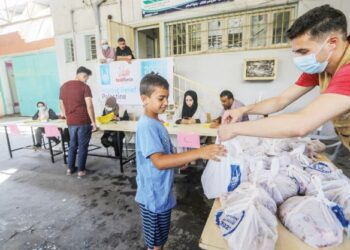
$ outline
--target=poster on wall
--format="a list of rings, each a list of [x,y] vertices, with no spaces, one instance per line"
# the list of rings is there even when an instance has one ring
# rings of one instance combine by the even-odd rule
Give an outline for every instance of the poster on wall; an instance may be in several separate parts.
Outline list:
[[[211,4],[229,1],[227,0],[143,0],[142,3],[142,16],[145,17],[153,16],[157,15],[171,12],[186,9],[200,7]]]
[[[169,103],[173,104],[173,58],[162,58],[160,59],[140,59],[134,60],[130,63],[123,61],[117,61],[106,64],[101,64],[99,68],[100,84],[103,104],[108,97],[112,96],[116,97],[118,103],[122,105],[142,105],[139,90],[140,82],[143,76],[152,72],[156,73],[164,77],[169,83]]]

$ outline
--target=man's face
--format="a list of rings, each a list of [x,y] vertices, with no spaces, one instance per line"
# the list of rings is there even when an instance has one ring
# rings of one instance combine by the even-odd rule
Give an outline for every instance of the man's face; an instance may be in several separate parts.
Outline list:
[[[220,97],[220,98],[222,105],[226,111],[227,110],[230,109],[233,103],[233,99],[226,96],[222,96],[224,97]]]
[[[124,50],[126,46],[125,41],[120,41],[122,42],[118,42],[118,47],[122,50]]]
[[[153,87],[155,88],[151,96],[142,95],[141,97],[145,108],[156,114],[160,114],[164,113],[168,105],[168,101],[169,91],[163,88],[159,87]]]
[[[297,57],[312,54],[310,53],[314,53],[316,54],[316,58],[318,62],[323,62],[327,60],[327,58],[330,63],[332,59],[331,52],[335,48],[335,44],[331,42],[333,40],[328,36],[322,39],[313,39],[310,35],[306,33],[306,34],[302,35],[291,40],[292,50],[294,57]]]
[[[82,72],[82,73],[77,74],[77,78],[76,76],[77,80],[78,80],[82,82],[87,83],[88,79],[89,79],[89,75],[85,73]]]

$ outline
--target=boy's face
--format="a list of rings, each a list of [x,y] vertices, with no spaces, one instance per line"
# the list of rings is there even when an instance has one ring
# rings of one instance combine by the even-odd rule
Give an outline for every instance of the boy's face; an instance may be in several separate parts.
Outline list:
[[[152,112],[156,114],[160,114],[164,113],[168,105],[168,101],[169,91],[166,89],[159,87],[154,87],[154,90],[151,96],[142,95],[141,98],[144,105],[145,109]]]

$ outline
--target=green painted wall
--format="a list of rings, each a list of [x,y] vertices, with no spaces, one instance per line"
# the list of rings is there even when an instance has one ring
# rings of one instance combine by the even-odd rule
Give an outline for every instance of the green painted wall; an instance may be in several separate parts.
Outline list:
[[[0,80],[0,94],[2,103],[1,104],[3,108],[2,113],[3,113],[2,115],[8,114],[7,113],[7,111],[5,103],[4,91],[3,93],[1,78]]]
[[[36,103],[39,101],[43,101],[58,114],[59,108],[59,90],[60,86],[59,81],[58,70],[55,51],[44,52],[20,56],[13,57],[12,60],[16,84],[16,88],[20,105],[21,116],[32,116],[36,111]]]

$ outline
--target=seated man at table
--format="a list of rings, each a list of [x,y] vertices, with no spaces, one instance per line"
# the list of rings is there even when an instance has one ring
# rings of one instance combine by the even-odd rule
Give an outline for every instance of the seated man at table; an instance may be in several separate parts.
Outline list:
[[[225,90],[221,92],[220,97],[221,102],[223,107],[223,109],[220,116],[212,121],[211,125],[209,126],[212,128],[216,128],[221,124],[221,120],[222,116],[226,110],[231,110],[245,106],[245,105],[238,100],[234,98],[234,97],[231,91],[227,90]],[[249,121],[249,119],[248,115],[244,115],[239,121]]]
[[[103,135],[101,138],[101,142],[103,146],[107,148],[111,146],[114,150],[115,152],[115,156],[117,157],[121,156],[121,152],[120,151],[123,147],[123,140],[125,136],[124,132],[112,131],[104,131]],[[127,111],[125,110],[122,118],[119,117],[119,106],[115,97],[111,96],[113,97],[109,97],[106,101],[104,110],[102,115],[106,115],[112,113],[113,111],[114,115],[113,121],[114,120],[129,120],[129,117]],[[118,138],[119,140],[119,148],[118,145]]]
[[[118,39],[118,45],[116,49],[116,57],[115,55],[116,61],[126,61],[130,63],[132,59],[136,59],[135,58],[130,47],[126,45],[126,43],[125,39],[121,37],[121,38]]]
[[[45,121],[58,119],[59,118],[55,112],[50,108],[48,108],[46,104],[44,102],[40,101],[37,104],[37,111],[32,118],[34,120]],[[33,146],[37,149],[41,148],[42,146],[43,135],[45,131],[43,127],[38,127],[35,131],[36,144]],[[55,137],[48,137],[48,139],[50,139],[54,141],[56,145],[60,143],[59,139]]]

